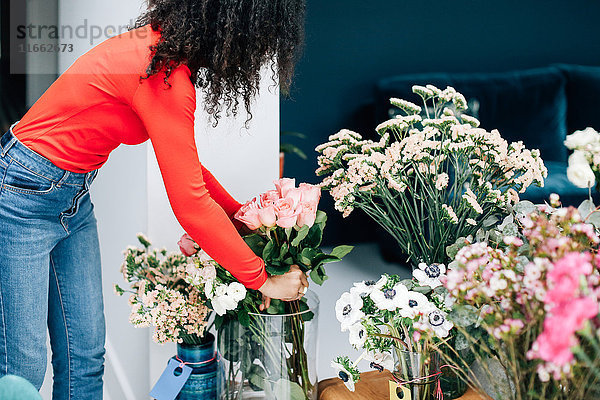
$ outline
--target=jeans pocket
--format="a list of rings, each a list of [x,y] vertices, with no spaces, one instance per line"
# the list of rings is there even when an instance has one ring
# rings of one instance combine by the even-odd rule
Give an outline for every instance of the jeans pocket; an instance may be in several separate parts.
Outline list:
[[[17,162],[13,161],[8,165],[5,175],[3,185],[3,189],[14,192],[26,194],[44,195],[53,191],[56,187],[53,181],[23,166]]]

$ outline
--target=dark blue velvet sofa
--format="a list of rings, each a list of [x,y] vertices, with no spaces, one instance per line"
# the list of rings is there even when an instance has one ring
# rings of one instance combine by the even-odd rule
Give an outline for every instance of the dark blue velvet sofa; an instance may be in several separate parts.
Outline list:
[[[544,188],[532,187],[521,197],[537,203],[547,200],[551,193],[559,193],[564,205],[577,205],[588,197],[588,190],[577,188],[568,181],[566,174],[568,152],[563,143],[566,135],[589,126],[600,131],[600,67],[566,65],[562,64],[541,68],[500,73],[432,73],[396,76],[381,80],[376,84],[375,97],[375,113],[378,121],[389,119],[398,111],[389,104],[389,97],[400,97],[420,104],[420,99],[410,91],[413,85],[433,84],[441,88],[452,86],[465,95],[473,112],[486,130],[498,129],[504,138],[510,141],[522,140],[528,148],[538,148],[549,171]],[[598,196],[594,193],[595,200],[598,205]]]

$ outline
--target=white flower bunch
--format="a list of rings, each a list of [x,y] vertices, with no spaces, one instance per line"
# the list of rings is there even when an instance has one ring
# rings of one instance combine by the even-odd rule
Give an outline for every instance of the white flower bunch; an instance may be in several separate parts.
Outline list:
[[[383,275],[379,280],[357,282],[349,291],[342,294],[335,307],[336,316],[341,325],[342,331],[348,331],[350,344],[357,350],[363,350],[362,355],[353,363],[346,357],[338,357],[332,364],[348,388],[352,391],[358,376],[358,362],[364,359],[368,360],[373,368],[395,369],[392,352],[404,349],[419,351],[428,347],[428,343],[438,341],[448,336],[454,325],[446,316],[451,309],[448,292],[441,284],[440,280],[445,276],[446,270],[445,265],[421,263],[413,273],[413,279],[401,280],[397,275]]]
[[[217,315],[222,316],[228,311],[237,309],[238,303],[246,297],[247,292],[245,287],[240,282],[225,282],[217,276],[217,270],[218,264],[201,249],[186,267],[186,282],[192,285],[204,295]]]
[[[431,85],[414,87],[413,91],[421,96],[425,106],[421,107],[402,99],[392,98],[390,102],[404,111],[405,115],[400,115],[377,126],[376,130],[382,136],[379,141],[365,140],[359,133],[343,130],[329,137],[329,141],[315,148],[319,153],[317,174],[324,176],[321,186],[330,192],[335,202],[335,208],[346,217],[357,208],[364,211],[392,235],[412,261],[447,262],[444,249],[459,237],[476,233],[486,218],[503,212],[508,206],[517,203],[520,195],[532,184],[543,186],[547,172],[538,150],[527,150],[521,142],[507,143],[497,130],[487,131],[479,127],[479,121],[463,113],[467,106],[464,96],[450,87],[443,90]]]
[[[600,179],[600,133],[589,127],[583,130],[576,131],[572,134],[567,136],[564,143],[567,148],[573,151],[568,160],[567,177],[573,184],[579,187],[584,188],[595,186]]]

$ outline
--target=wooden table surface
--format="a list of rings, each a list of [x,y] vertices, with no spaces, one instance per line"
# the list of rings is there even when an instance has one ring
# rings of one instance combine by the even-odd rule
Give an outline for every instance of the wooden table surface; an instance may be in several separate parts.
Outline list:
[[[361,380],[356,385],[355,392],[350,392],[339,378],[332,378],[319,382],[318,388],[319,392],[318,400],[389,400],[389,386],[388,382],[392,380],[391,375],[388,371],[381,372],[373,371],[361,374]],[[484,400],[487,398],[480,395],[470,388],[465,395],[459,398],[459,400]]]

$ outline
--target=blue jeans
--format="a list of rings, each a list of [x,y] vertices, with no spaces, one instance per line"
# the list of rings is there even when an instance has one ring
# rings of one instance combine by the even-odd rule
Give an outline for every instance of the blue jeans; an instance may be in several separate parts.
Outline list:
[[[44,379],[47,358],[46,339],[47,329],[50,336],[54,377],[53,400],[102,399],[105,328],[102,293],[100,256],[96,221],[88,189],[97,171],[81,174],[65,171],[25,146],[9,131],[0,138],[0,376],[11,374],[26,378],[39,389]]]

